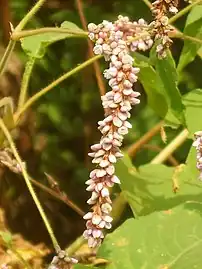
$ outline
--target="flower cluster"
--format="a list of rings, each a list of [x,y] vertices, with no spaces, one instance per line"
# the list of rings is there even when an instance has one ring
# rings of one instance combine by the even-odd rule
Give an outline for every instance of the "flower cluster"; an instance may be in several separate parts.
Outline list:
[[[78,261],[74,258],[70,258],[65,251],[61,250],[59,251],[57,256],[54,256],[54,257],[49,267],[47,268],[50,269],[57,269],[61,268],[60,269],[64,268],[68,269],[72,268],[72,265],[78,263]]]
[[[202,180],[202,131],[199,131],[194,134],[195,136],[195,140],[193,144],[194,148],[195,147],[197,151],[197,164],[196,166],[199,171],[200,171],[200,174],[199,179]]]
[[[95,54],[103,54],[106,61],[110,60],[110,56],[114,55],[116,56],[123,50],[123,46],[132,51],[139,50],[144,51],[148,49],[153,45],[153,41],[150,36],[148,29],[148,25],[144,19],[140,19],[137,21],[131,22],[128,17],[121,16],[118,16],[118,20],[113,23],[105,20],[99,25],[96,25],[93,23],[88,24],[89,36],[90,39],[95,42],[94,51]]]
[[[9,148],[5,148],[1,150],[0,151],[0,164],[5,166],[9,168],[12,172],[19,174],[23,173],[22,172],[22,170],[19,164],[14,157],[12,152]],[[24,167],[25,167],[25,163],[23,162]]]
[[[98,166],[90,174],[90,179],[86,182],[88,191],[92,192],[91,198],[86,202],[92,206],[92,211],[87,213],[83,218],[87,221],[84,236],[88,241],[89,247],[94,247],[99,246],[104,237],[103,228],[110,229],[111,227],[112,217],[109,215],[112,209],[109,191],[109,187],[111,187],[116,183],[120,183],[119,179],[115,174],[115,169],[114,164],[123,156],[119,148],[121,147],[124,135],[128,134],[128,129],[133,126],[127,121],[131,116],[130,111],[133,105],[139,104],[140,100],[138,98],[140,93],[133,90],[133,85],[137,80],[137,75],[140,69],[133,66],[133,59],[130,55],[130,50],[144,50],[152,46],[152,42],[148,34],[143,37],[139,38],[139,43],[131,43],[132,38],[137,37],[137,31],[140,31],[141,25],[146,26],[146,24],[142,19],[135,23],[130,22],[128,17],[119,16],[117,22],[113,23],[104,20],[102,24],[97,25],[90,23],[88,27],[89,31],[89,37],[95,41],[94,53],[104,55],[105,59],[110,62],[109,68],[104,71],[104,76],[108,81],[111,90],[101,97],[103,106],[105,110],[105,119],[98,122],[99,128],[102,135],[100,142],[90,147],[92,151],[89,156],[93,158],[92,162]]]
[[[173,31],[173,29],[169,24],[169,22],[168,13],[172,13],[174,14],[178,12],[177,6],[177,2],[174,0],[156,0],[152,5],[152,11],[154,16],[154,20],[150,25],[153,29],[153,34],[156,40],[160,41],[159,42],[156,49],[157,53],[160,58],[165,58],[166,56],[166,49],[169,48],[172,43],[172,41],[169,37],[169,33]]]

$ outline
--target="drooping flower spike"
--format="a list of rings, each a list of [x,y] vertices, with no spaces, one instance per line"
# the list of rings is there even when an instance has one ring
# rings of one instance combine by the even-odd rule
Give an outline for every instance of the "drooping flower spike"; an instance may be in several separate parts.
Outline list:
[[[175,29],[173,27],[169,25],[169,21],[168,14],[170,13],[175,14],[178,12],[177,5],[178,4],[176,0],[156,0],[156,1],[152,3],[152,10],[151,8],[154,18],[154,20],[150,25],[153,33],[154,39],[158,41],[159,43],[157,46],[156,51],[160,59],[161,58],[165,58],[166,56],[166,50],[171,46],[172,42],[172,41],[169,36],[169,33],[173,31]]]
[[[97,166],[90,174],[90,179],[86,182],[88,191],[92,192],[91,198],[86,202],[92,206],[92,210],[85,215],[83,219],[87,220],[84,236],[88,241],[89,247],[95,247],[99,245],[104,237],[103,229],[110,229],[112,220],[110,213],[112,209],[110,196],[108,188],[112,187],[116,183],[120,183],[119,179],[115,174],[115,169],[114,165],[123,155],[120,150],[124,136],[132,126],[128,120],[131,116],[130,111],[133,105],[139,104],[139,99],[140,93],[133,90],[133,86],[137,79],[139,68],[133,66],[133,59],[130,55],[130,50],[145,50],[151,47],[153,43],[149,35],[141,37],[141,25],[146,26],[146,22],[142,19],[137,22],[130,22],[128,17],[119,16],[117,21],[113,23],[106,21],[98,25],[93,24],[89,24],[89,37],[95,42],[94,53],[104,55],[106,61],[109,61],[109,68],[104,71],[104,76],[109,82],[111,90],[101,97],[103,106],[105,110],[105,119],[98,122],[99,128],[102,135],[100,142],[91,147],[92,152],[88,155],[93,158],[92,162]],[[135,37],[136,43],[130,42]],[[139,41],[137,37],[137,31],[140,36]]]
[[[153,5],[153,13],[156,19],[149,26],[142,18],[132,23],[128,17],[118,16],[118,20],[113,23],[105,20],[99,25],[92,23],[88,24],[89,38],[95,43],[93,52],[97,55],[103,55],[105,60],[109,62],[109,68],[104,71],[104,76],[108,81],[111,90],[101,97],[103,107],[105,110],[105,119],[98,122],[99,128],[102,135],[99,143],[92,146],[89,155],[96,167],[90,174],[90,179],[86,181],[88,191],[93,192],[87,203],[92,206],[92,210],[85,215],[83,219],[87,220],[84,236],[88,241],[89,247],[95,247],[100,245],[104,236],[103,229],[110,229],[112,220],[110,214],[112,210],[109,188],[113,187],[114,183],[120,183],[119,179],[115,174],[115,169],[114,164],[123,156],[120,150],[124,136],[132,126],[128,120],[131,116],[130,112],[132,106],[140,103],[139,97],[140,93],[133,90],[134,83],[137,81],[138,77],[139,68],[133,66],[133,59],[130,54],[131,51],[145,51],[151,48],[153,44],[153,38],[160,39],[161,43],[157,47],[157,52],[160,58],[166,56],[165,48],[169,47],[171,42],[168,36],[169,31],[171,31],[166,14],[168,8],[169,12],[177,12],[177,9],[172,0],[156,0]]]

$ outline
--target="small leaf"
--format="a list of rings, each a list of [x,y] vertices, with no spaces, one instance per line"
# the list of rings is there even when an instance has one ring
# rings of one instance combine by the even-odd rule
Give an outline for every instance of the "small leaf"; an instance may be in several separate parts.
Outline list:
[[[187,18],[186,25],[185,24],[184,34],[199,38],[200,40],[202,37],[202,5],[197,5],[191,10]],[[177,72],[181,72],[184,67],[188,64],[193,61],[197,54],[198,50],[202,47],[199,43],[188,40],[184,40],[184,46],[182,52],[180,56],[179,62],[177,68]]]
[[[122,268],[133,269],[181,269],[201,268],[202,260],[201,250],[202,244],[202,220],[201,216],[202,212],[202,204],[196,202],[190,201],[170,210],[153,213],[147,216],[136,219],[130,219],[125,222],[112,233],[107,236],[98,252],[98,256],[109,260],[111,262],[103,268],[107,269],[118,269]]]
[[[154,62],[157,74],[157,83],[156,85],[164,96],[167,102],[169,108],[171,112],[175,117],[177,119],[183,124],[185,123],[184,114],[184,107],[182,103],[182,98],[179,90],[177,86],[178,82],[178,78],[174,60],[171,55],[171,53],[167,53],[167,57],[164,59],[159,59],[153,55],[151,56],[154,60]],[[156,53],[153,49],[153,54]]]
[[[202,99],[202,89],[197,89],[190,92],[183,97],[183,102],[185,106],[186,110],[185,111],[185,116],[186,124],[191,136],[192,136],[193,139],[193,134],[197,131],[198,131],[202,130],[202,121],[200,115],[201,115]]]
[[[8,232],[6,232],[0,231],[0,235],[3,241],[8,245],[10,245],[12,242],[12,235]]]
[[[138,53],[134,53],[135,65],[135,66],[140,67],[140,71],[138,76],[140,81],[143,86],[148,98],[148,103],[152,109],[156,112],[156,114],[163,118],[164,118],[168,110],[168,106],[164,96],[159,90],[160,89],[156,86],[157,80],[157,78],[156,73],[152,66],[149,63],[149,58],[146,57]]]
[[[45,55],[46,49],[48,46],[57,41],[67,38],[74,37],[75,35],[67,33],[51,32],[53,33],[45,33],[27,37],[21,39],[21,45],[23,49],[28,56],[37,58],[41,58]],[[78,26],[71,22],[66,21],[61,24],[61,28],[66,29],[79,31],[83,35],[84,31],[78,27]]]

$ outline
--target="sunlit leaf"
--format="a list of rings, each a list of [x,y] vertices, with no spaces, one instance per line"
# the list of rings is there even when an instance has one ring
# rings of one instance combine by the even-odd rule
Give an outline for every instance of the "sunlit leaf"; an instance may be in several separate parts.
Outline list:
[[[50,33],[45,33],[32,36],[26,37],[21,40],[21,43],[22,47],[26,54],[28,54],[30,57],[41,58],[45,55],[46,49],[48,46],[57,41],[75,36],[75,35],[67,33],[52,32]],[[74,30],[81,32],[81,34],[85,32],[84,31],[78,27],[78,26],[71,22],[66,21],[61,24],[61,28],[65,29]]]
[[[12,235],[8,232],[6,232],[0,231],[0,236],[4,242],[8,245],[10,245],[12,242]]]
[[[156,69],[157,75],[157,83],[156,85],[164,96],[167,102],[168,106],[168,107],[177,120],[184,124],[184,107],[182,103],[182,98],[179,90],[177,86],[178,82],[178,77],[176,69],[174,60],[170,53],[167,53],[167,57],[164,59],[158,59],[157,55],[155,58],[153,55],[154,64]]]
[[[113,232],[106,237],[103,244],[99,250],[98,255],[107,259],[111,262],[103,268],[108,269],[118,269],[122,268],[133,269],[177,269],[181,268],[185,269],[196,268],[201,268],[202,260],[201,250],[202,246],[202,220],[201,216],[202,212],[202,204],[195,202],[188,202],[172,209],[154,213],[147,216],[136,219],[129,219]]]
[[[175,167],[168,167],[164,165],[160,164],[147,164],[139,167],[137,171],[134,168],[127,154],[117,165],[116,170],[117,170],[117,174],[121,181],[121,185],[120,186],[126,199],[128,202],[135,216],[138,215],[146,215],[152,212],[157,211],[169,209],[180,204],[185,202],[189,200],[200,201],[202,202],[202,183],[198,181],[196,176],[190,176],[190,170],[193,165],[193,161],[192,163],[183,175],[184,176],[180,176],[179,182],[180,190],[177,194],[174,193],[172,187],[172,178],[174,171]],[[197,171],[194,166],[193,170]]]
[[[197,131],[198,131],[202,130],[202,121],[200,116],[201,112],[202,104],[202,89],[196,89],[187,94],[183,99],[183,102],[186,108],[185,113],[186,124],[191,136],[193,137],[193,134]]]
[[[184,34],[199,38],[200,40],[202,37],[202,5],[197,5],[191,10],[187,18],[186,25],[185,24]],[[198,50],[202,47],[199,43],[188,40],[184,40],[184,46],[181,54],[180,57],[177,69],[179,73],[187,64],[188,64],[193,61],[197,54]]]
[[[159,90],[159,89],[156,84],[157,84],[157,78],[156,73],[154,69],[149,62],[149,58],[146,57],[138,53],[135,53],[134,56],[135,62],[135,66],[139,67],[140,68],[140,72],[138,75],[139,80],[142,84],[147,95],[148,101],[148,103],[151,107],[156,113],[158,115],[163,118],[164,118],[168,110],[168,106],[164,96],[163,95]]]

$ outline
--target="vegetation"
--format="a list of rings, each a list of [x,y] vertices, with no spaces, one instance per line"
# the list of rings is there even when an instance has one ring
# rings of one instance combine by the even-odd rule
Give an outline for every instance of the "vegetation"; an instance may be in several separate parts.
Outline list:
[[[200,118],[202,97],[201,63],[202,51],[202,5],[200,0],[189,3],[172,0],[158,0],[152,3],[146,0],[106,1],[77,0],[73,1],[54,0],[48,1],[0,0],[0,16],[2,20],[0,58],[0,113],[0,163],[0,269],[33,268],[49,269],[64,268],[126,268],[173,269],[200,268],[202,260],[200,253],[202,233],[202,222],[201,149],[202,123]],[[86,180],[92,195],[90,199],[85,184]],[[83,218],[87,221],[86,231],[82,234],[86,227]],[[92,164],[88,153],[93,159]],[[88,204],[92,205],[91,211]]]

